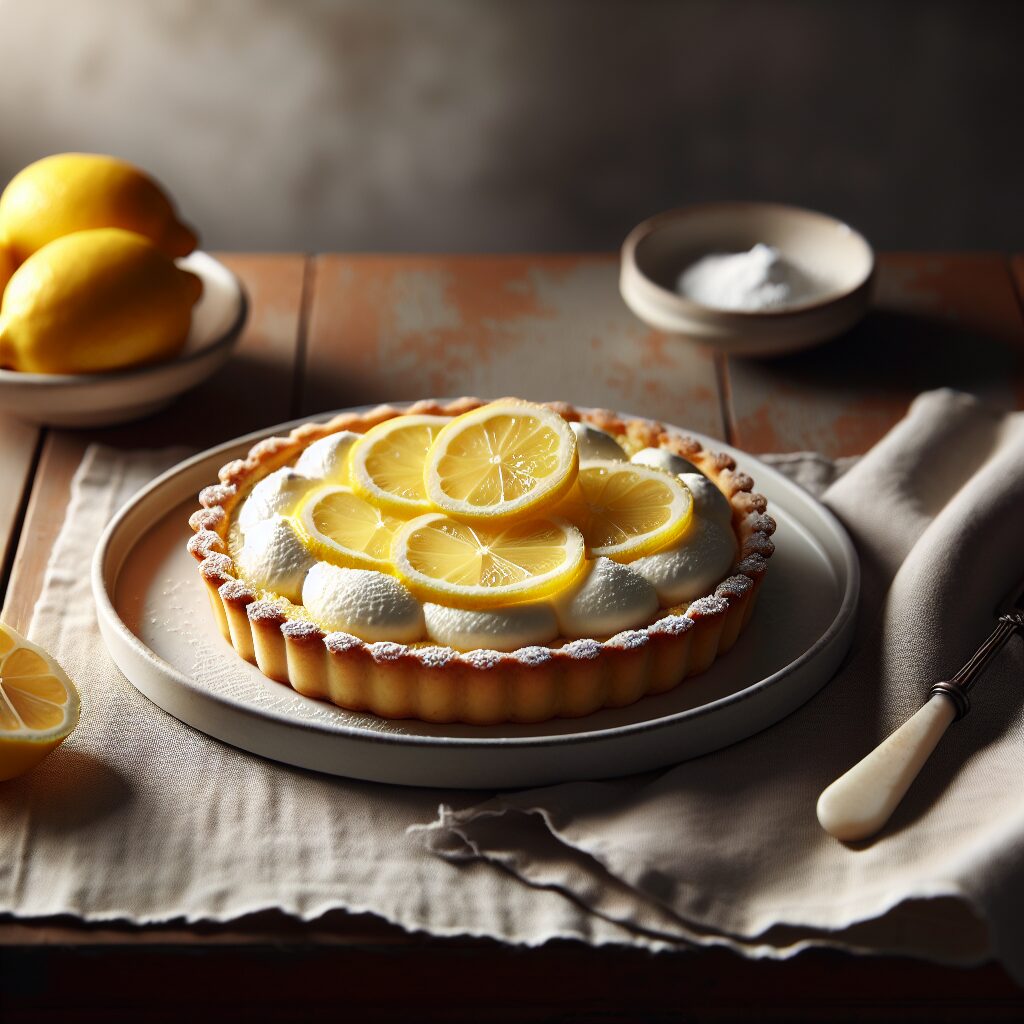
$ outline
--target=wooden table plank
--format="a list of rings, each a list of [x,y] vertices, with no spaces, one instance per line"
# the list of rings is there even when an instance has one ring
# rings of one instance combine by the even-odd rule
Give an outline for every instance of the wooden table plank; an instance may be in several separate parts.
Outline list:
[[[0,419],[0,497],[0,594],[9,573],[10,565],[20,528],[22,516],[41,434],[40,428],[3,415]]]
[[[15,629],[26,630],[41,587],[49,552],[63,522],[73,476],[89,443],[98,442],[128,449],[183,444],[202,448],[293,416],[294,384],[300,346],[307,259],[300,255],[230,255],[219,257],[241,277],[251,298],[250,317],[234,357],[221,372],[163,412],[134,424],[94,431],[48,431],[25,516],[25,524],[5,595],[3,616]]]
[[[1004,256],[992,254],[910,254],[881,254],[875,300],[871,314],[851,332],[817,348],[774,360],[728,359],[726,388],[735,443],[753,451],[817,450],[833,456],[863,453],[902,416],[910,400],[921,391],[945,385],[973,391],[1007,406],[1024,407],[1024,323]]]
[[[638,413],[722,437],[724,431],[714,360],[706,353],[648,329],[629,312],[618,294],[616,257],[605,255],[500,256],[364,256],[328,255],[317,258],[301,406],[304,414],[381,401],[473,394],[486,398],[517,395],[537,400],[563,399],[582,405],[603,406]]]

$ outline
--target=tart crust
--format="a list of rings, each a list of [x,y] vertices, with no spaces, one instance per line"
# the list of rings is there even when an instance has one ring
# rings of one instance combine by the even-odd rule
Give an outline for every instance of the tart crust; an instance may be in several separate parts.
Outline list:
[[[606,640],[582,639],[549,646],[532,646],[508,653],[485,650],[462,652],[429,644],[368,643],[343,632],[326,633],[309,620],[287,616],[278,604],[263,599],[240,577],[228,552],[228,533],[233,512],[258,480],[292,461],[312,442],[345,429],[361,433],[380,422],[404,414],[458,415],[486,403],[473,397],[444,404],[423,400],[403,410],[385,405],[364,413],[342,413],[325,423],[306,423],[284,437],[270,437],[256,444],[245,458],[228,463],[219,471],[219,483],[204,489],[189,522],[194,532],[187,549],[195,558],[221,633],[243,659],[256,665],[267,676],[307,696],[327,700],[349,710],[368,712],[387,718],[412,718],[435,723],[497,724],[506,722],[535,723],[558,717],[580,717],[606,707],[626,706],[646,695],[667,692],[689,676],[704,671],[731,647],[749,620],[773,550],[774,521],[766,512],[766,500],[730,456],[705,450],[697,441],[645,420],[623,418],[603,410],[581,412],[566,403],[545,403],[569,421],[583,420],[612,434],[633,448],[660,447],[688,459],[717,485],[730,501],[740,558],[714,592],[691,602],[681,614],[664,612],[648,627],[622,632]]]

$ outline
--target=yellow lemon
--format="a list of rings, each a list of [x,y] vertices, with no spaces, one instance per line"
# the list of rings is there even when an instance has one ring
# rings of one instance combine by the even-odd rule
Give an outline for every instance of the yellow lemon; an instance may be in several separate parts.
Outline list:
[[[500,400],[456,417],[441,430],[428,453],[424,469],[424,484],[427,497],[438,508],[460,519],[483,521],[534,514],[552,505],[570,489],[578,472],[577,438],[568,424],[559,414],[545,407],[517,400]]]
[[[175,355],[184,345],[189,331],[192,307],[202,292],[201,279],[175,265],[174,261],[140,234],[109,228],[77,232],[50,242],[23,263],[8,282],[0,309],[0,366],[33,373],[90,373],[108,371],[161,360]]]
[[[0,622],[0,781],[20,775],[39,762],[73,731],[79,721],[80,701],[76,688],[58,664],[41,648],[27,640],[8,626]]]
[[[576,484],[557,509],[558,514],[573,522],[583,533],[590,558],[605,557],[621,562],[628,562],[668,547],[683,535],[691,523],[693,512],[692,495],[685,483],[669,473],[652,467],[613,460],[589,460],[581,465]]]
[[[350,478],[354,491],[373,504],[396,516],[407,518],[431,510],[424,488],[424,461],[432,442],[449,420],[443,416],[421,415],[403,415],[380,423],[372,428],[352,447],[349,458]]]
[[[1,298],[7,284],[17,267],[13,254],[7,246],[0,244],[0,296]]]
[[[584,565],[584,540],[579,530],[567,521],[549,516],[481,524],[464,523],[439,513],[427,513],[399,527],[392,544],[392,559],[398,576],[420,598],[454,607],[478,610],[542,599],[565,588],[578,576]]]
[[[137,167],[113,157],[95,154],[67,153],[46,157],[26,167],[12,179],[0,197],[0,233],[20,263],[47,243],[77,231],[107,227],[118,227],[144,235],[170,257],[185,256],[195,248],[197,240],[192,230],[179,221],[169,197],[155,181]]]
[[[359,568],[390,572],[390,552],[393,535],[404,522],[362,498],[346,486],[329,486],[313,491],[294,514],[300,539],[315,557],[343,567]]]

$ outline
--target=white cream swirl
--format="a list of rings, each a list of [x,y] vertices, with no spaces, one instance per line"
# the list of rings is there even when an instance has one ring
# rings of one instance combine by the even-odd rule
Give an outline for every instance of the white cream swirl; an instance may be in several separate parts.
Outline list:
[[[304,577],[317,564],[298,536],[293,523],[289,518],[277,515],[251,526],[237,555],[237,562],[248,581],[258,587],[277,593],[297,604],[301,599]]]
[[[518,605],[491,611],[469,611],[430,603],[426,603],[423,610],[428,635],[434,642],[460,650],[488,649],[505,652],[517,650],[522,647],[546,643],[556,638],[560,632],[552,605],[543,603]]]
[[[351,431],[341,431],[319,439],[304,450],[295,465],[296,471],[312,478],[338,484],[347,482],[348,478],[347,456],[351,448],[361,435]]]
[[[647,447],[634,454],[630,461],[634,463],[660,469],[677,476],[699,472],[693,464],[684,458],[661,448]]]
[[[615,439],[608,433],[584,422],[574,422],[569,424],[577,439],[577,446],[580,460],[605,459],[620,461],[627,461],[627,455]]]
[[[423,639],[425,634],[423,610],[419,602],[400,581],[391,576],[372,570],[342,568],[320,561],[309,570],[302,588],[302,602],[317,624],[328,630],[348,632],[366,641],[392,641],[400,643],[412,643]]]
[[[737,544],[731,525],[732,510],[728,500],[712,481],[698,473],[684,473],[679,476],[689,488],[694,498],[693,521],[680,540],[669,549],[632,561],[630,567],[650,582],[657,592],[662,605],[669,606],[705,595],[726,575],[736,556]]]
[[[290,467],[284,467],[273,472],[256,484],[242,504],[238,517],[239,530],[245,535],[255,525],[277,516],[290,514],[301,500],[319,481]]]
[[[590,564],[584,577],[569,590],[555,597],[554,607],[561,635],[568,637],[607,637],[650,621],[659,607],[658,596],[652,584],[630,567],[600,556]]]

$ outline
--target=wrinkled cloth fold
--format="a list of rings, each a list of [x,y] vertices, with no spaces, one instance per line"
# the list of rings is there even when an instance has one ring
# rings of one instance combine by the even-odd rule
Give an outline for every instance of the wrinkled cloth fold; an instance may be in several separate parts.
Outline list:
[[[533,945],[558,937],[665,949],[718,944],[752,956],[787,956],[809,945],[911,953],[949,962],[975,963],[995,954],[1024,979],[1024,806],[1015,793],[1024,763],[1024,642],[1012,640],[980,682],[973,712],[950,730],[885,831],[873,843],[846,847],[822,833],[813,815],[817,793],[919,707],[930,682],[951,675],[991,629],[996,603],[1024,572],[1024,417],[988,410],[966,395],[943,391],[921,396],[901,423],[851,469],[809,453],[775,457],[775,466],[817,493],[845,524],[862,559],[863,587],[854,651],[831,684],[788,719],[743,743],[665,770],[632,777],[501,794],[406,789],[328,777],[275,763],[226,746],[173,719],[142,697],[113,666],[99,638],[87,575],[92,551],[106,521],[132,492],[180,457],[179,452],[129,453],[91,447],[75,478],[67,519],[55,546],[29,634],[56,655],[83,691],[83,723],[63,746],[27,776],[0,786],[0,911],[28,917],[65,913],[91,920],[227,920],[271,907],[308,920],[334,908],[373,913],[413,931],[474,935]]]

